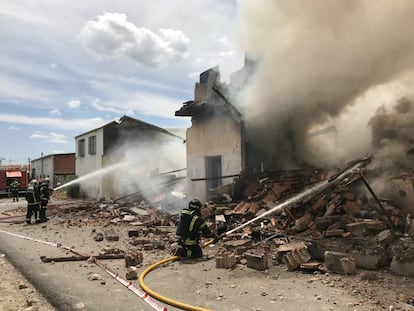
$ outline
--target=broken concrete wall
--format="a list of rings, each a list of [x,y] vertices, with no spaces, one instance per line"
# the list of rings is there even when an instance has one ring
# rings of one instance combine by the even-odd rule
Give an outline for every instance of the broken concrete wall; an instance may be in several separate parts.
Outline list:
[[[197,198],[204,202],[209,198],[208,187],[209,181],[192,181],[190,179],[210,177],[206,171],[206,158],[219,156],[221,159],[221,176],[236,174],[243,170],[243,153],[244,147],[242,139],[242,135],[241,124],[235,120],[230,116],[214,116],[197,119],[193,121],[192,127],[187,130],[187,173],[189,181],[188,190],[188,198]],[[233,178],[219,180],[223,184],[231,183]]]

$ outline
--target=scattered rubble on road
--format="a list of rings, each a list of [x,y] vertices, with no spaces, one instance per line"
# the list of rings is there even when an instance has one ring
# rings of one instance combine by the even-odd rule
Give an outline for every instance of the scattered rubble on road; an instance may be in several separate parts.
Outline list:
[[[360,278],[367,282],[376,281],[380,274],[369,272],[387,270],[396,275],[414,277],[414,228],[409,210],[391,200],[377,197],[370,187],[364,170],[358,169],[332,185],[293,202],[269,214],[264,214],[278,204],[318,183],[332,179],[325,170],[315,169],[306,171],[277,171],[248,176],[240,176],[231,184],[215,190],[213,199],[207,203],[202,212],[204,217],[212,227],[220,233],[224,233],[260,215],[266,215],[238,231],[225,235],[220,243],[216,256],[216,268],[231,269],[241,265],[263,272],[273,265],[285,265],[288,271],[302,271],[306,273],[333,273],[339,275],[355,275],[361,268]],[[104,250],[99,254],[102,259],[115,255],[125,259],[127,280],[137,279],[136,267],[143,263],[144,251],[171,249],[175,241],[175,227],[179,219],[179,211],[167,211],[145,200],[137,201],[131,196],[116,200],[104,199],[98,201],[89,199],[50,203],[49,212],[54,224],[69,227],[80,227],[88,225],[99,225],[103,231],[94,230],[90,235],[97,243],[119,241],[117,227],[127,224],[137,228],[128,232],[129,244],[134,247],[135,252]],[[410,305],[413,298],[407,293],[398,300]],[[9,217],[17,216],[20,210],[11,210],[3,213]]]

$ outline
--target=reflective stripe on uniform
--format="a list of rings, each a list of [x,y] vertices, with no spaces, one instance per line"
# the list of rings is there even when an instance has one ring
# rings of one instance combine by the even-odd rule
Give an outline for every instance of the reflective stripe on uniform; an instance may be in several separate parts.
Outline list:
[[[189,231],[192,232],[193,232],[194,227],[196,220],[197,222],[198,216],[194,216],[191,221],[189,228]]]
[[[189,246],[198,244],[196,240],[193,240],[187,239],[184,241],[184,245]]]

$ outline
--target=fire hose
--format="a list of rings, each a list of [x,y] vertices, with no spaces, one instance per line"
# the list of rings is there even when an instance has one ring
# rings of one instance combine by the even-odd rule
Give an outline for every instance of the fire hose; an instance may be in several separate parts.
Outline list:
[[[147,274],[155,269],[160,266],[164,264],[169,262],[181,260],[182,258],[178,256],[174,256],[167,258],[157,262],[154,264],[148,267],[140,274],[139,279],[139,284],[142,289],[148,294],[158,300],[170,305],[180,308],[184,310],[195,311],[211,311],[211,310],[196,306],[177,301],[170,298],[164,296],[152,290],[144,283],[144,279]],[[214,240],[211,240],[203,245],[202,246],[203,248],[214,242]]]

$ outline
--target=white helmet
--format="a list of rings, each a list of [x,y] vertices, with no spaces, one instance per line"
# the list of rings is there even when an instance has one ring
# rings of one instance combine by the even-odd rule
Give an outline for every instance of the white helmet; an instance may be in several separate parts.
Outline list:
[[[31,182],[33,185],[37,185],[38,183],[39,182],[35,179],[31,180]]]

